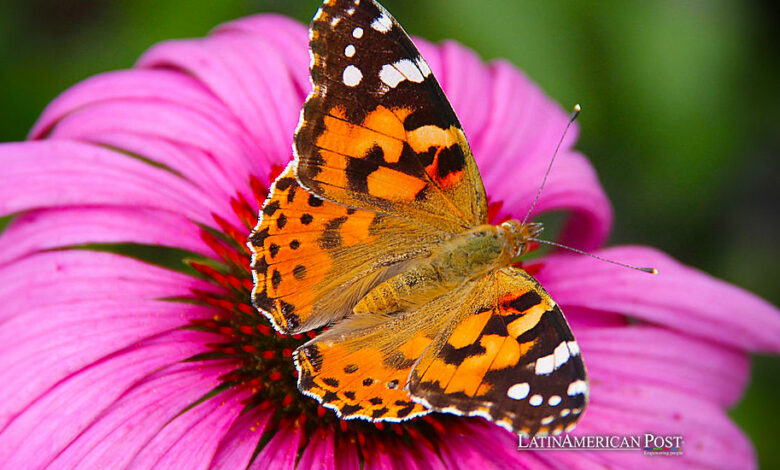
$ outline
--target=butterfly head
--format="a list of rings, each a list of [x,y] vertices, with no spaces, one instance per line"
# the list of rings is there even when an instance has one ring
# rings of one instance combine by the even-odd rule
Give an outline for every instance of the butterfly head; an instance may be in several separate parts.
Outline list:
[[[528,252],[530,248],[530,239],[537,238],[543,230],[542,223],[523,223],[513,219],[502,223],[499,227],[504,232],[514,257],[520,256]]]

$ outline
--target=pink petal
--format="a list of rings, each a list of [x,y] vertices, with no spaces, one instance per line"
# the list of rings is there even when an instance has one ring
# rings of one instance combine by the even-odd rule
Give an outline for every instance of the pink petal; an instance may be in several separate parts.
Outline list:
[[[229,369],[229,365],[212,362],[181,364],[162,370],[129,391],[108,410],[53,461],[51,468],[125,468],[141,450],[153,440],[179,414],[219,384],[219,377]],[[121,442],[121,450],[116,446]]]
[[[286,62],[285,68],[299,93],[302,99],[308,94],[311,88],[309,76],[308,36],[307,27],[300,23],[284,16],[272,14],[263,14],[243,18],[220,25],[215,30],[215,34],[237,34],[246,35],[266,49],[277,51],[278,55]]]
[[[161,99],[200,110],[205,114],[220,112],[224,107],[194,79],[188,75],[169,70],[133,70],[104,73],[89,78],[67,90],[48,105],[30,133],[30,139],[42,139],[48,134],[58,121],[72,112],[88,105],[113,100],[136,100]]]
[[[396,455],[390,455],[387,450],[379,448],[373,448],[364,453],[368,455],[364,463],[364,470],[393,470],[393,462],[396,461]],[[395,454],[395,448],[393,453]]]
[[[250,470],[260,469],[275,470],[294,470],[296,459],[302,436],[302,430],[295,424],[287,423],[281,425],[279,429],[258,455],[250,467]]]
[[[594,327],[624,327],[632,324],[626,317],[620,314],[612,312],[607,312],[568,306],[563,312],[573,331],[578,331],[582,329]]]
[[[32,209],[53,207],[95,205],[111,205],[155,208],[174,212],[204,223],[211,222],[211,212],[224,213],[225,207],[186,181],[167,171],[156,168],[121,153],[81,143],[50,140],[38,142],[31,142],[0,145],[0,165],[4,170],[0,175],[0,214],[5,215]]]
[[[59,209],[46,209],[27,212],[15,218],[0,235],[0,243],[4,247],[0,254],[0,265],[33,253],[54,248],[95,243],[134,243],[175,247],[206,255],[213,255],[200,237],[200,228],[180,215],[155,209],[120,207],[116,208],[94,207],[74,207]]]
[[[651,384],[670,388],[726,406],[732,405],[741,397],[749,376],[749,362],[747,356],[735,350],[689,337],[669,330],[648,326],[628,326],[608,328],[586,328],[574,330],[592,381],[602,381],[607,379],[629,383]]]
[[[358,455],[358,451],[354,442],[343,436],[341,438],[337,437],[336,442],[336,460],[340,469],[343,470],[360,470],[362,467]]]
[[[191,294],[190,289],[196,289],[215,292],[215,287],[211,284],[186,275],[146,264],[123,256],[100,252],[70,250],[66,251],[40,253],[0,267],[0,301],[4,307],[0,310],[0,324],[21,317],[31,317],[26,308],[42,308],[62,304],[77,304],[84,300],[139,299],[154,300],[187,296]],[[52,285],[63,286],[57,295],[26,295],[32,292],[46,292]],[[187,317],[188,307],[177,304],[182,310]]]
[[[252,170],[257,176],[266,177],[272,163],[283,165],[291,158],[292,136],[298,121],[299,113],[304,97],[289,78],[286,62],[278,52],[254,37],[224,32],[202,40],[169,41],[155,46],[142,56],[138,64],[143,67],[154,67],[177,68],[197,78],[225,105],[240,124],[241,128],[226,135],[251,137],[253,141],[264,143],[257,149],[264,158],[257,160],[265,163]],[[306,55],[305,49],[298,54]]]
[[[483,133],[478,139],[479,146],[474,146],[475,155],[482,157],[478,162],[484,174],[494,178],[518,174],[518,167],[538,159],[540,165],[547,165],[568,121],[568,115],[560,106],[545,95],[541,89],[519,70],[505,61],[496,61],[491,65],[492,85],[488,92],[486,107],[492,111]],[[562,150],[570,150],[578,134],[577,127],[573,125],[562,146]]]
[[[437,453],[426,445],[419,445],[412,447],[408,447],[403,444],[391,449],[387,449],[391,457],[394,464],[394,468],[425,470],[447,470],[447,468]]]
[[[259,151],[256,144],[247,138],[228,109],[211,95],[208,90],[184,74],[165,71],[134,70],[105,74],[89,79],[65,92],[50,105],[39,122],[39,127],[47,130],[50,138],[79,140],[119,149],[171,169],[211,193],[218,194],[228,191],[230,196],[245,189],[249,168],[257,167]]]
[[[682,332],[687,335],[696,336],[749,351],[780,351],[780,314],[776,308],[759,297],[690,267],[681,264],[657,250],[641,247],[620,247],[596,252],[600,256],[639,266],[651,266],[659,269],[659,275],[653,276],[582,256],[563,254],[545,258],[544,265],[537,278],[564,309],[571,306],[626,314]]]
[[[20,412],[0,434],[0,460],[9,468],[35,468],[47,466],[53,458],[91,424],[126,391],[152,372],[180,361],[202,352],[203,343],[215,340],[212,335],[191,331],[176,331],[142,343],[136,347],[124,350],[86,367],[58,383]]]
[[[262,166],[263,159],[256,157],[263,154],[227,112],[206,114],[183,105],[176,105],[156,99],[142,100],[125,100],[113,99],[81,108],[65,116],[52,131],[50,138],[88,142],[119,150],[162,165],[179,175],[223,207],[227,201],[239,191],[247,194],[247,173],[262,174],[265,181],[268,164]]]
[[[219,448],[212,462],[212,469],[217,470],[231,470],[237,468],[246,468],[256,450],[261,437],[266,430],[275,412],[273,408],[259,410],[255,408],[246,412],[236,419],[230,429],[223,437]]]
[[[2,427],[22,409],[44,393],[59,381],[97,361],[146,339],[187,324],[190,319],[209,317],[209,309],[194,305],[156,299],[180,297],[189,293],[189,289],[197,287],[211,290],[208,285],[191,277],[111,254],[67,251],[47,253],[31,256],[0,269],[0,305],[3,305],[0,334],[0,382],[15,386],[0,388],[0,423]],[[43,292],[47,294],[29,296],[28,292]]]
[[[735,468],[754,468],[755,456],[750,442],[732,422],[720,407],[708,401],[692,397],[687,394],[648,385],[633,384],[612,380],[592,383],[591,402],[574,434],[602,434],[641,435],[647,432],[659,435],[684,435],[683,450],[684,454],[679,460],[681,465],[697,468],[704,467],[720,467],[723,462],[732,462]],[[647,462],[637,468],[652,468],[653,462],[632,457],[636,463]],[[613,462],[621,461],[623,457],[603,455]]]
[[[303,451],[297,466],[300,469],[323,470],[333,470],[337,468],[344,468],[341,462],[337,465],[334,433],[332,429],[320,428],[310,437]]]
[[[208,469],[221,441],[244,407],[242,400],[246,398],[247,392],[226,391],[198,405],[177,417],[158,432],[135,457],[130,466],[134,468],[169,468]]]
[[[600,454],[605,453],[597,451],[593,452],[567,451],[562,452],[550,451],[523,451],[527,459],[532,455],[537,459],[547,468],[552,468],[564,470],[574,469],[579,470],[602,470],[605,468],[610,468]],[[627,464],[626,456],[621,455],[619,461],[614,468],[637,468]]]
[[[479,418],[472,418],[465,423],[467,432],[449,432],[441,436],[443,442],[440,448],[440,454],[445,468],[462,469],[512,469],[516,468],[537,469],[548,468],[538,461],[533,454],[522,453],[517,450],[518,441],[517,436]]]

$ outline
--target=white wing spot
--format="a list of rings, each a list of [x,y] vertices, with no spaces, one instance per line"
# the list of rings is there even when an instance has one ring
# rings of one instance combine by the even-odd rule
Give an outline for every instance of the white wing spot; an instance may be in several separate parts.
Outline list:
[[[349,65],[344,69],[343,76],[343,83],[348,86],[351,87],[357,86],[361,81],[363,77],[362,72],[358,68],[353,65]]]
[[[556,406],[561,403],[562,400],[560,396],[558,395],[552,395],[548,400],[548,404],[551,406]]]
[[[567,362],[570,356],[569,350],[567,342],[563,341],[554,349],[555,363],[554,368],[556,369]]]
[[[341,20],[341,18],[339,17],[333,17],[330,22],[331,27],[336,27]]]
[[[393,65],[409,80],[416,83],[420,83],[425,79],[415,63],[408,59],[401,59]]]
[[[377,18],[372,22],[371,27],[375,30],[381,33],[385,33],[389,32],[392,28],[392,21],[386,12],[382,12],[381,16]]]
[[[360,39],[363,35],[364,32],[362,28],[361,27],[357,27],[353,30],[352,34],[354,38]]]
[[[550,374],[554,370],[555,362],[555,358],[553,354],[551,354],[540,358],[536,360],[535,367],[535,371],[536,375],[543,375]]]
[[[538,375],[543,375],[550,374],[568,361],[571,356],[569,347],[567,341],[562,341],[554,350],[551,354],[542,357],[536,360],[535,373]]]
[[[521,400],[527,397],[530,391],[530,387],[528,383],[518,383],[511,386],[507,391],[507,396],[515,400]]]
[[[391,88],[395,88],[399,83],[407,78],[397,69],[391,64],[385,64],[382,68],[379,73],[379,77],[382,82]]]
[[[383,66],[379,73],[379,77],[382,82],[391,88],[395,88],[400,83],[405,80],[409,80],[416,83],[420,83],[424,81],[426,77],[430,74],[430,70],[422,59],[418,58],[414,62],[408,59],[402,59],[393,64],[387,64]],[[419,64],[424,64],[424,67],[420,67]]]
[[[418,67],[422,73],[424,77],[426,77],[430,76],[432,72],[427,63],[422,57],[418,57],[415,61]]]
[[[567,392],[568,396],[572,396],[580,394],[586,394],[588,390],[588,386],[586,381],[581,380],[575,380],[569,384]]]
[[[544,401],[542,396],[538,394],[534,394],[529,400],[529,404],[532,406],[540,406],[543,402]]]
[[[576,356],[580,354],[580,349],[577,342],[575,341],[569,341],[568,343],[567,341],[568,348],[570,352],[571,356]]]
[[[561,417],[565,417],[569,415],[571,411],[570,409],[566,408],[565,408],[561,410],[560,415]]]
[[[572,423],[567,426],[566,426],[565,430],[567,433],[570,432],[576,427],[577,423],[575,422],[573,423]]]
[[[353,57],[356,51],[355,46],[351,44],[347,46],[346,47],[344,51],[344,55],[349,58]]]
[[[545,418],[541,419],[541,424],[546,425],[550,424],[554,419],[554,416],[550,415],[552,416],[543,417]]]
[[[351,16],[354,13],[355,9],[354,7],[351,7],[346,10],[346,13]]]

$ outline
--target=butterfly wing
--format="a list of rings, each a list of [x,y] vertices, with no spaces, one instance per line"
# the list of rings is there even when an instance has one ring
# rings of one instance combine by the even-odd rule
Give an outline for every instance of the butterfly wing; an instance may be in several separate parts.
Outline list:
[[[293,357],[299,372],[298,388],[305,394],[315,398],[325,406],[334,409],[343,419],[360,418],[375,421],[398,421],[429,413],[428,408],[410,398],[407,388],[409,375],[415,363],[437,337],[448,322],[452,306],[463,299],[464,295],[461,291],[451,291],[419,308],[390,315],[358,314],[343,320],[327,331],[296,350]]]
[[[295,351],[294,358],[299,374],[298,387],[301,392],[318,400],[324,406],[335,410],[342,419],[359,418],[374,421],[400,421],[427,414],[429,408],[412,400],[405,389],[412,366],[416,360],[414,352],[401,347],[405,344],[417,344],[409,338],[398,336],[406,321],[406,317],[388,318],[378,316],[367,318],[348,318]],[[421,344],[430,343],[433,339],[419,336]]]
[[[456,233],[487,221],[486,198],[481,178],[459,122],[430,69],[402,28],[383,7],[374,1],[330,0],[323,4],[312,22],[310,48],[312,57],[311,76],[314,89],[304,105],[300,124],[295,136],[296,175],[302,185],[323,198],[345,205],[379,212],[423,223],[451,233]]]
[[[469,416],[482,416],[514,432],[534,435],[572,430],[587,402],[587,378],[577,345],[560,310],[534,279],[522,270],[507,267],[441,296],[416,309],[387,316],[369,314],[352,316],[295,351],[294,357],[299,373],[299,390],[340,413],[341,417],[392,421],[411,418],[434,410]]]
[[[428,67],[402,29],[382,7],[370,0],[359,2],[337,0],[324,3],[311,25],[312,80],[314,88],[302,111],[301,122],[295,136],[296,161],[276,180],[249,242],[253,255],[254,303],[281,332],[292,333],[318,327],[348,315],[357,301],[371,288],[401,269],[404,261],[426,255],[442,241],[467,228],[487,221],[486,199],[481,179],[457,119]],[[353,69],[365,75],[355,84]]]
[[[479,280],[458,312],[451,317],[449,324],[416,363],[409,378],[408,389],[413,399],[432,409],[467,416],[476,415],[491,420],[509,430],[530,436],[559,433],[572,430],[587,403],[588,387],[584,365],[569,327],[560,309],[534,278],[520,269],[504,268]]]
[[[346,316],[362,296],[372,287],[397,272],[406,260],[426,255],[428,248],[439,244],[447,234],[437,230],[375,212],[350,208],[324,200],[302,188],[294,178],[292,164],[275,181],[263,206],[258,224],[250,236],[248,245],[252,253],[252,268],[254,279],[253,304],[268,317],[276,329],[285,333],[296,333],[317,327]]]

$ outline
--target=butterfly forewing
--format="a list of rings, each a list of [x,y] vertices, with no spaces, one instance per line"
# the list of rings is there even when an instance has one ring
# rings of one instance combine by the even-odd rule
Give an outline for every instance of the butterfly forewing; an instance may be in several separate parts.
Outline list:
[[[300,125],[295,137],[295,147],[297,159],[296,174],[302,185],[324,198],[346,205],[377,211],[426,224],[451,233],[486,222],[487,212],[486,199],[480,176],[459,122],[430,69],[400,25],[378,4],[371,0],[353,1],[337,0],[324,3],[311,25],[311,75],[314,89],[304,106]]]
[[[284,333],[295,333],[315,328],[346,316],[361,297],[375,285],[396,272],[407,260],[426,255],[429,249],[442,241],[447,234],[422,225],[370,211],[354,209],[325,200],[300,187],[293,174],[292,166],[288,166],[275,182],[260,214],[260,219],[249,239],[254,280],[253,304],[270,319],[275,328]]]

